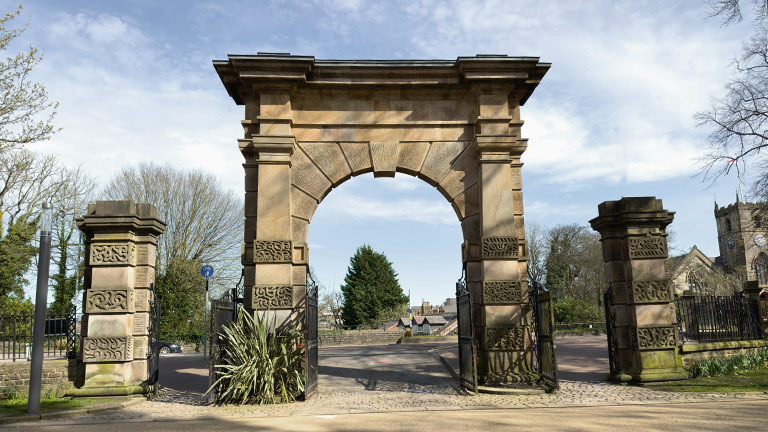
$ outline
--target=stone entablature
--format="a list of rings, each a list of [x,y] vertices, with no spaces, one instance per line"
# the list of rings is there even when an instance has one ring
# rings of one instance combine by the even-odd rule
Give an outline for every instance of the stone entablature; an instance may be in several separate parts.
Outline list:
[[[245,109],[242,138],[237,142],[245,160],[245,219],[243,253],[245,305],[252,310],[270,308],[281,318],[288,318],[292,309],[302,309],[309,256],[307,237],[314,211],[332,189],[352,177],[370,172],[376,177],[391,177],[399,173],[416,176],[435,187],[453,207],[463,231],[462,257],[466,267],[467,286],[475,303],[475,332],[478,336],[478,375],[484,384],[530,376],[530,345],[525,338],[513,338],[530,320],[525,282],[527,254],[524,225],[521,164],[520,157],[529,144],[522,136],[520,110],[550,67],[535,57],[514,57],[493,55],[429,61],[319,60],[313,57],[264,53],[229,57],[213,64],[230,96]],[[490,346],[479,340],[486,335],[495,341]]]
[[[108,387],[137,385],[147,380],[147,351],[149,344],[149,301],[151,294],[150,287],[154,284],[157,244],[157,237],[164,232],[165,224],[157,219],[157,211],[153,206],[125,201],[100,201],[89,206],[87,214],[77,220],[78,227],[85,235],[87,257],[84,299],[84,315],[82,329],[82,360],[85,364],[85,387]]]

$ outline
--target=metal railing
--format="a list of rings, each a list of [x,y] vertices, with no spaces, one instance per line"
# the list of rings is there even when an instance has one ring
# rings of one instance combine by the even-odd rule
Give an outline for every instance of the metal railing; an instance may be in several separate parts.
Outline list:
[[[675,298],[675,306],[678,323],[678,329],[681,342],[691,341],[704,342],[746,340],[763,339],[760,322],[761,320],[759,304],[757,300],[737,294],[733,296],[684,296]]]
[[[555,325],[555,331],[606,331],[606,323],[603,321],[595,321],[593,322],[571,322],[565,323],[557,322],[553,325]]]
[[[67,315],[55,314],[49,311],[46,317],[44,340],[44,358],[74,358],[78,353],[80,343],[79,339],[82,314],[79,309],[72,307]],[[34,310],[28,313],[0,314],[0,360],[26,360],[31,358],[31,352],[34,322]]]

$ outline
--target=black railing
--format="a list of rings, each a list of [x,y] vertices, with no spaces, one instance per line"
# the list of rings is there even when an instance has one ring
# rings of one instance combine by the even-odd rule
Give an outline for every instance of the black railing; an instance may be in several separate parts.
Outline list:
[[[80,346],[80,327],[82,316],[81,311],[73,306],[67,314],[61,315],[48,311],[45,324],[44,343],[44,357],[49,358],[65,357],[70,358],[76,357]],[[31,351],[34,322],[34,311],[26,313],[0,314],[0,360],[25,360],[31,358]]]
[[[557,322],[553,325],[555,325],[555,331],[606,331],[606,325],[605,321],[594,321],[592,322],[571,322],[563,323]]]
[[[684,296],[675,298],[675,305],[681,342],[692,341],[702,342],[748,340],[762,339],[760,308],[757,300],[737,294],[733,296]]]

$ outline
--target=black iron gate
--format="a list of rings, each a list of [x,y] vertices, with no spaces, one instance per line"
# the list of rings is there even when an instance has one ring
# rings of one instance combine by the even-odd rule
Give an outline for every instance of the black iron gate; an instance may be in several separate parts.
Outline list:
[[[460,385],[473,392],[477,392],[476,348],[474,341],[474,335],[471,296],[466,283],[466,270],[464,270],[461,278],[456,284],[457,314],[458,323],[459,341]]]
[[[309,399],[313,393],[317,390],[318,374],[318,288],[309,271],[307,271],[306,282],[305,336],[305,371],[306,375],[305,388],[305,400]]]
[[[551,391],[558,389],[559,385],[557,377],[557,366],[555,354],[554,333],[554,320],[551,294],[541,282],[534,282],[529,294],[529,301],[533,311],[534,319],[533,332],[535,336],[534,356],[535,368],[541,378],[541,382]]]
[[[150,284],[149,309],[149,320],[148,324],[149,344],[147,351],[148,384],[152,390],[152,397],[156,397],[158,392],[159,371],[160,323],[161,306],[159,300],[155,294],[154,288],[154,284]]]
[[[612,287],[610,284],[603,296],[603,301],[605,312],[607,341],[608,345],[608,353],[610,373],[611,376],[615,376],[619,371],[618,350],[615,332],[616,317],[611,307],[613,303]]]
[[[211,301],[211,315],[209,324],[209,350],[207,354],[209,361],[209,388],[216,380],[216,365],[220,363],[219,359],[220,353],[220,332],[224,326],[230,326],[232,322],[236,320],[236,316],[237,310],[236,306],[237,300],[237,288],[226,291],[219,300],[215,300]],[[211,394],[210,398],[214,398],[214,394]]]

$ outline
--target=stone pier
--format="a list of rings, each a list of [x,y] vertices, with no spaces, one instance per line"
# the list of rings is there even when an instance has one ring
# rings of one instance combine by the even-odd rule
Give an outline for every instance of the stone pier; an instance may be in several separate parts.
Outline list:
[[[85,365],[85,376],[84,387],[103,390],[104,394],[126,393],[125,388],[134,388],[128,393],[141,391],[148,377],[147,356],[149,348],[150,301],[152,294],[150,287],[154,285],[157,241],[159,235],[164,232],[165,224],[157,219],[157,212],[154,206],[147,204],[137,204],[130,201],[101,201],[88,206],[87,214],[77,220],[77,226],[85,234],[86,252],[85,287],[83,301],[84,315],[81,326],[82,339],[81,344],[82,360]]]
[[[668,252],[665,228],[673,221],[674,213],[663,208],[662,201],[652,197],[626,197],[616,201],[606,201],[598,206],[599,216],[590,221],[591,227],[600,233],[607,288],[612,294],[611,314],[616,318],[613,330],[619,369],[609,377],[615,381],[647,382],[686,379],[688,374],[682,367],[677,351],[678,335],[671,283],[668,273],[667,262]]]

